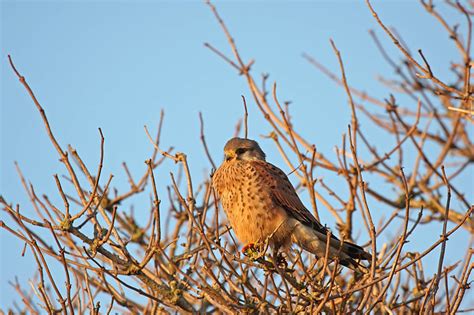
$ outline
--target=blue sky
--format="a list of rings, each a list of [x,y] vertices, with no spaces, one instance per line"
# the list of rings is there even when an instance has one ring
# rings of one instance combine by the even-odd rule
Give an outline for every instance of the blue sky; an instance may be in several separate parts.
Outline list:
[[[32,213],[12,162],[18,162],[28,180],[35,185],[38,195],[47,194],[54,198],[56,191],[52,174],[65,174],[33,103],[8,66],[6,54],[11,54],[17,67],[27,79],[45,110],[61,145],[72,144],[92,169],[96,168],[99,155],[98,127],[102,128],[106,139],[104,174],[114,173],[114,186],[125,190],[128,186],[121,164],[125,160],[136,177],[142,174],[152,149],[142,127],[147,124],[153,131],[158,122],[161,109],[166,112],[161,146],[175,145],[178,151],[186,152],[196,183],[208,173],[210,168],[199,140],[199,111],[204,115],[207,141],[214,159],[220,162],[222,146],[233,135],[235,124],[242,114],[241,94],[248,96],[250,115],[250,136],[257,139],[271,130],[257,111],[242,77],[204,46],[206,41],[230,55],[228,44],[209,8],[200,1],[179,2],[145,2],[1,1],[1,144],[0,193],[10,202],[19,203],[26,214]],[[215,3],[235,39],[243,58],[256,60],[253,70],[255,74],[270,72],[270,82],[277,81],[281,100],[292,100],[291,111],[300,132],[316,144],[320,151],[331,157],[335,145],[339,145],[350,120],[350,113],[343,90],[314,69],[300,56],[305,51],[330,68],[337,70],[337,60],[329,44],[329,38],[333,39],[343,55],[349,82],[379,97],[387,97],[387,89],[376,82],[378,73],[390,77],[393,73],[380,56],[367,31],[373,28],[390,45],[378,28],[363,1],[251,2],[224,1]],[[412,49],[422,48],[439,77],[450,78],[448,61],[457,56],[453,45],[438,25],[413,1],[374,1],[374,6],[386,23],[395,27]],[[11,305],[14,294],[7,282],[13,280],[15,274],[23,284],[35,272],[31,256],[21,257],[22,244],[4,231],[0,231],[1,250],[0,305]],[[261,139],[262,146],[269,154],[269,160],[285,168],[270,141]],[[168,170],[175,170],[174,165],[170,162],[156,174],[165,184],[169,183]],[[453,23],[457,19],[448,8],[445,12]],[[373,134],[373,141],[383,141],[383,135]],[[400,57],[394,49],[389,49],[398,61]],[[331,225],[331,218],[326,213],[323,217]],[[164,184],[159,187],[160,193],[166,193]],[[437,237],[438,231],[429,231]]]

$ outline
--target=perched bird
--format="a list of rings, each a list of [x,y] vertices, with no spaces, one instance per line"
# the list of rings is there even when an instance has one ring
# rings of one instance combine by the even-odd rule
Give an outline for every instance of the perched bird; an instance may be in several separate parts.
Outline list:
[[[281,248],[288,249],[293,242],[301,245],[303,249],[320,257],[325,257],[328,230],[305,208],[285,173],[277,167],[266,161],[265,154],[255,140],[237,138],[231,138],[224,147],[225,159],[222,164],[213,175],[212,181],[228,218],[237,238],[247,246],[268,240],[274,251]],[[329,254],[330,259],[338,257],[341,264],[355,270],[361,268],[357,260],[370,260],[372,256],[359,246],[346,241],[342,242],[335,236],[331,234]]]

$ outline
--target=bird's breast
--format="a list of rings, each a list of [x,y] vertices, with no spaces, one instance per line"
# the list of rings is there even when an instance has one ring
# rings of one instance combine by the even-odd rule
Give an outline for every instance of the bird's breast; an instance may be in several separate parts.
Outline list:
[[[272,234],[284,218],[284,213],[275,205],[272,197],[270,183],[250,163],[236,162],[221,166],[215,175],[214,185],[220,197],[224,209],[238,239],[245,243],[263,241]]]

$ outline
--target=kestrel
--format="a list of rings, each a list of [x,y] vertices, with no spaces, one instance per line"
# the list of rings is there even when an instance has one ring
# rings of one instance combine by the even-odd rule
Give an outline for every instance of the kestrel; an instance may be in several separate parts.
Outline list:
[[[276,252],[280,248],[289,248],[293,242],[299,244],[303,249],[320,257],[324,257],[326,252],[327,236],[327,230],[307,209],[301,201],[285,173],[277,167],[266,161],[265,154],[255,140],[237,138],[232,138],[224,146],[225,160],[213,175],[213,185],[219,196],[229,221],[238,239],[246,245],[268,241]],[[372,256],[361,247],[346,241],[342,242],[331,233],[329,255],[331,259],[338,257],[341,264],[355,270],[360,268],[357,260],[370,260]]]

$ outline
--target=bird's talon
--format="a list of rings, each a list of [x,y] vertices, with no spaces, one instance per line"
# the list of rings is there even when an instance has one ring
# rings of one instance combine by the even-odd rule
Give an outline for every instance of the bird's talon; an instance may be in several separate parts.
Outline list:
[[[282,253],[278,253],[276,257],[276,262],[275,260],[276,265],[285,270],[288,268],[288,263],[285,257]]]
[[[247,251],[252,250],[253,250],[255,246],[254,243],[251,243],[247,244],[243,247],[241,251],[242,251],[243,254],[246,254]]]
[[[254,261],[260,261],[265,254],[263,245],[260,243],[249,243],[242,248],[242,253],[249,258]]]

